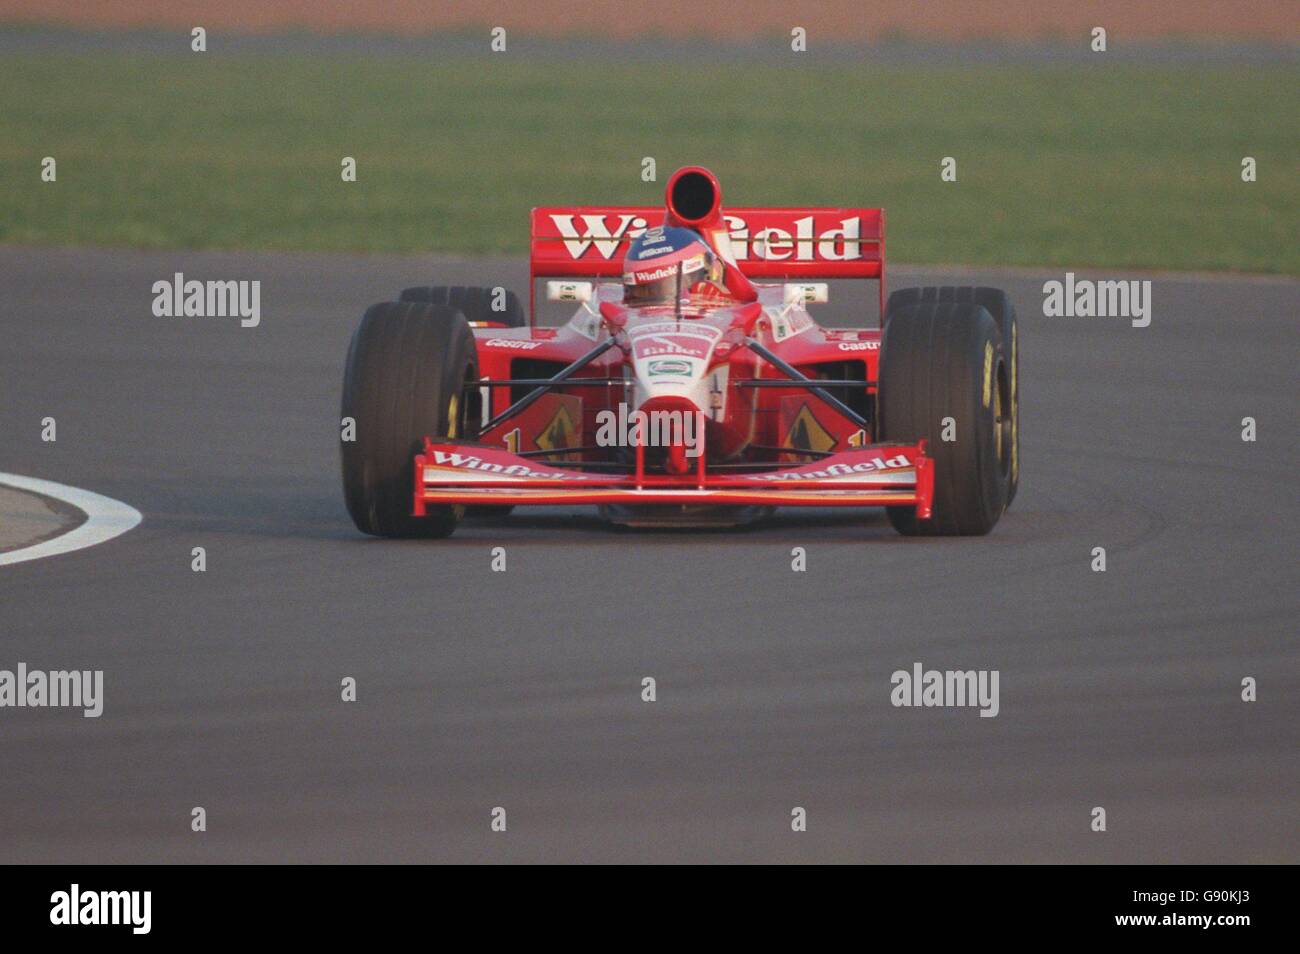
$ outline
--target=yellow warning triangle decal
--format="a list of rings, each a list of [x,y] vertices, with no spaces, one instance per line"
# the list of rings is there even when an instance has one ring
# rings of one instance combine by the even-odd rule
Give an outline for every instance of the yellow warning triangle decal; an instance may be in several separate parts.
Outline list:
[[[545,450],[556,450],[577,446],[577,429],[575,421],[566,406],[560,405],[551,419],[537,436],[535,440],[538,447]]]
[[[835,447],[836,439],[817,420],[807,404],[802,405],[785,438],[783,446],[804,450],[829,451]]]

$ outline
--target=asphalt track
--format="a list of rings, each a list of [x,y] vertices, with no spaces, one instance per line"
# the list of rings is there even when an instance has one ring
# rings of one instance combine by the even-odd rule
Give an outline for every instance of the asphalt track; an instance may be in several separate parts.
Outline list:
[[[1043,275],[976,273],[1007,288],[1022,311],[1023,483],[1014,508],[987,539],[903,540],[874,512],[789,511],[743,532],[611,532],[588,511],[541,511],[464,525],[449,542],[384,542],[357,535],[341,506],[337,453],[339,380],[349,333],[365,305],[428,280],[524,287],[522,262],[313,256],[0,249],[0,469],[93,490],[142,510],[142,525],[99,547],[0,569],[0,668],[104,669],[104,716],[86,720],[78,710],[0,709],[0,862],[638,860],[1180,862],[1300,862],[1300,650],[1297,646],[1296,322],[1300,282],[1153,275],[1153,323],[1041,317]],[[178,270],[193,278],[262,280],[262,323],[153,317],[151,285]],[[1000,670],[1000,714],[890,706],[890,673],[912,667]],[[893,284],[971,280],[969,273],[894,268]],[[490,548],[506,546],[508,572],[490,572]],[[342,677],[358,679],[358,702],[339,701]],[[850,323],[855,307],[841,299],[827,323]],[[793,546],[807,547],[808,572],[790,571]],[[44,416],[57,418],[57,443],[39,440]],[[642,677],[657,679],[658,702],[641,702]],[[1257,418],[1259,440],[1241,441],[1242,417]],[[493,807],[507,808],[507,832],[489,830]],[[192,807],[207,809],[207,832],[190,831]],[[1258,702],[1240,701],[1245,676],[1258,679]],[[807,832],[791,832],[792,807],[807,809]],[[1089,830],[1094,806],[1107,809],[1107,832]],[[1107,572],[1089,570],[1095,546],[1107,548]],[[207,572],[191,572],[194,546],[207,548]]]

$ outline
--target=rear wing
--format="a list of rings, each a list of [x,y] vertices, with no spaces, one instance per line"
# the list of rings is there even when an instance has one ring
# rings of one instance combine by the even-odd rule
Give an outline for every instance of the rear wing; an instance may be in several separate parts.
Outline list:
[[[882,317],[884,304],[884,209],[843,208],[755,208],[730,209],[721,213],[725,229],[705,229],[706,237],[724,258],[733,262],[744,276],[756,279],[866,278],[878,280]],[[623,257],[627,243],[648,228],[664,222],[664,207],[611,206],[607,207],[541,207],[532,209],[530,252],[530,312],[533,301],[531,289],[538,277],[621,277]]]

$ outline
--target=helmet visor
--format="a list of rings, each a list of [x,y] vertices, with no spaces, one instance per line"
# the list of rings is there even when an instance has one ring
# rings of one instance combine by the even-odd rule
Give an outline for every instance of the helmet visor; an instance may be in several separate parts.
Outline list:
[[[707,252],[702,251],[698,254],[671,264],[656,265],[652,262],[629,264],[624,276],[624,303],[638,305],[669,304],[675,301],[679,293],[683,297],[687,297],[690,287],[710,276],[710,264]]]

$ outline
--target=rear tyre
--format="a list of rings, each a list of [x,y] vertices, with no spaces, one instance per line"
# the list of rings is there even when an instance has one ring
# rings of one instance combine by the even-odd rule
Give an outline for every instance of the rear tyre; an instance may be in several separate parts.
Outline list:
[[[527,317],[521,301],[513,291],[486,287],[456,286],[417,286],[403,290],[400,297],[403,302],[416,301],[448,306],[461,312],[466,320],[473,325],[492,323],[502,324],[512,327],[526,327]],[[503,310],[494,310],[493,304],[501,305]]]
[[[342,442],[342,473],[346,506],[359,531],[382,537],[444,537],[453,532],[465,509],[457,505],[430,506],[426,518],[413,517],[415,455],[422,449],[425,436],[474,441],[480,419],[478,389],[465,389],[466,382],[478,381],[476,349],[472,332],[460,311],[444,305],[399,302],[378,304],[367,310],[351,341],[345,369],[341,415],[355,420],[355,440]]]
[[[1011,462],[1007,506],[1014,498],[1018,489],[1019,467],[1019,436],[1018,333],[1015,309],[1005,291],[990,287],[958,286],[928,286],[900,289],[890,295],[886,310],[886,321],[893,315],[914,304],[946,301],[969,302],[982,305],[997,322],[1008,361],[1010,384],[1010,416]]]
[[[918,521],[913,507],[887,507],[890,522],[903,535],[983,535],[990,531],[1006,508],[1011,466],[1010,416],[1005,412],[1010,400],[1010,370],[997,323],[983,306],[971,302],[943,301],[910,305],[894,311],[884,327],[879,368],[879,403],[881,436],[885,440],[911,443],[924,439],[935,466],[935,488],[931,519]]]

